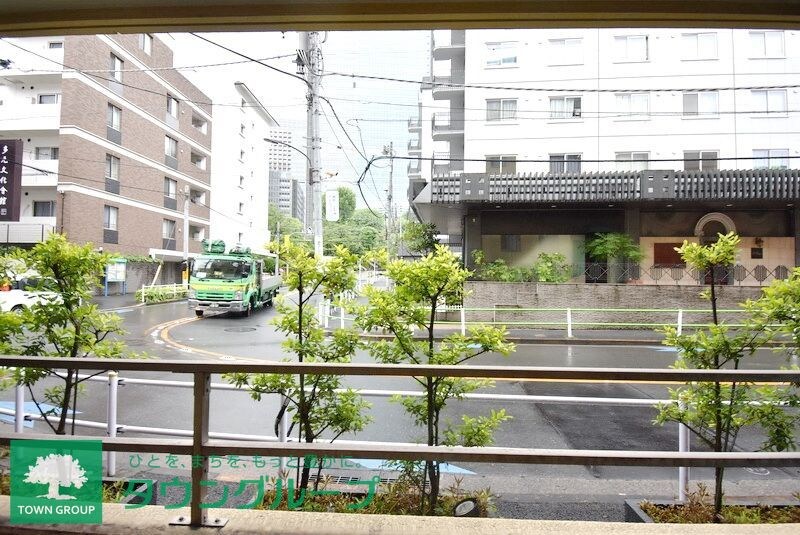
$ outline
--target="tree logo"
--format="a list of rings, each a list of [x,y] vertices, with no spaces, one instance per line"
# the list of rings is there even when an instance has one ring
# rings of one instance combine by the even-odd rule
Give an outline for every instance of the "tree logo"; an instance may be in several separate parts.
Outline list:
[[[12,440],[11,445],[11,523],[96,523],[102,522],[102,451],[101,441],[93,440]]]

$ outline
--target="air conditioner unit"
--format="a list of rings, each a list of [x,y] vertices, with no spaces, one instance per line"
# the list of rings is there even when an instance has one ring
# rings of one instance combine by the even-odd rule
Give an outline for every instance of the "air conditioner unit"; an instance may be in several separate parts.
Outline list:
[[[574,108],[573,111],[572,116],[575,117],[581,117],[581,108]]]

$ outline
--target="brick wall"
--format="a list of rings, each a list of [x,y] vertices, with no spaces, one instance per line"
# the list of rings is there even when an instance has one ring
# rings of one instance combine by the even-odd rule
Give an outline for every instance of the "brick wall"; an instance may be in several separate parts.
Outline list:
[[[677,313],[659,313],[625,312],[632,309],[709,309],[709,303],[698,296],[703,287],[696,286],[647,286],[643,285],[512,283],[469,281],[465,287],[469,293],[465,300],[465,307],[491,309],[484,311],[467,313],[467,321],[506,321],[509,328],[527,328],[520,325],[512,325],[511,322],[566,322],[566,311],[545,312],[514,311],[519,308],[624,309],[618,312],[591,312],[572,310],[573,322],[651,323],[676,324]],[[719,309],[739,309],[739,303],[760,297],[761,289],[753,287],[727,286],[719,289]],[[712,317],[709,312],[684,312],[684,323],[708,323]],[[737,321],[743,318],[743,314],[721,314],[722,320]],[[579,326],[574,328],[615,328],[611,326]],[[450,313],[448,319],[457,320],[457,315]],[[546,326],[526,326],[530,328],[549,328]],[[549,327],[563,329],[563,324]]]

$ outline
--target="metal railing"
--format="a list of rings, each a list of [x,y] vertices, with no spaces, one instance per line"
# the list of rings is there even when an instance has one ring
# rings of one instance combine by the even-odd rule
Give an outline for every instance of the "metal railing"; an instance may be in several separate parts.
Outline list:
[[[142,303],[147,303],[150,298],[154,296],[162,297],[163,296],[173,300],[176,300],[186,298],[189,289],[187,284],[175,283],[176,284],[154,285],[143,285],[137,293],[141,292],[140,294]],[[159,299],[155,302],[163,301],[163,299]]]
[[[54,359],[46,357],[1,356],[0,366],[62,369],[171,372],[193,375],[193,426],[191,439],[122,438],[114,436],[101,438],[103,450],[110,452],[168,453],[195,456],[203,461],[193,465],[191,477],[190,520],[192,526],[216,525],[208,520],[208,510],[202,507],[207,487],[200,484],[209,477],[209,455],[266,455],[280,457],[300,457],[311,454],[325,457],[346,456],[374,459],[418,460],[568,465],[694,467],[766,467],[797,466],[800,462],[800,453],[728,452],[724,453],[614,450],[578,450],[488,447],[472,448],[441,446],[386,444],[292,443],[214,439],[209,434],[211,375],[226,373],[326,374],[349,376],[435,377],[461,377],[507,379],[571,380],[681,382],[696,381],[792,383],[800,381],[800,371],[778,370],[705,370],[491,366],[461,366],[267,362],[257,363],[157,360],[152,361],[105,359]],[[0,444],[7,445],[13,439],[71,439],[76,437],[2,432],[0,436]]]

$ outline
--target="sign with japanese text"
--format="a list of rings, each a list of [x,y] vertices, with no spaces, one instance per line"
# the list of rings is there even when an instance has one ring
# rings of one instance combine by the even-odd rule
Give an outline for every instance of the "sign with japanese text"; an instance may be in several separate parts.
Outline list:
[[[0,140],[0,221],[20,221],[21,188],[22,140]]]
[[[339,194],[338,190],[330,190],[325,192],[326,206],[325,204],[326,212],[326,221],[338,221],[340,217],[339,212]]]

